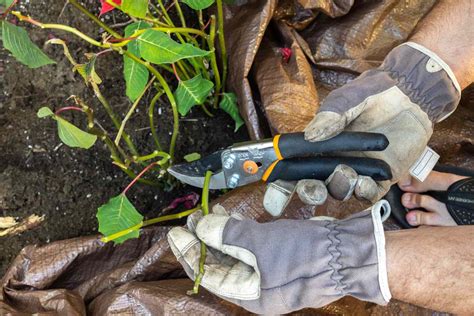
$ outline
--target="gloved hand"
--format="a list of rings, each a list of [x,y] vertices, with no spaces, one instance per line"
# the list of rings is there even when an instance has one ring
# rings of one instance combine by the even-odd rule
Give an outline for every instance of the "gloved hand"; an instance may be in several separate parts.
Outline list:
[[[433,124],[439,122],[451,114],[459,104],[461,89],[451,69],[435,54],[419,44],[409,42],[395,48],[389,53],[380,67],[363,73],[358,78],[331,92],[324,101],[315,117],[305,129],[305,138],[310,141],[320,141],[334,136],[344,130],[353,131],[378,132],[386,135],[390,143],[386,151],[361,153],[358,155],[381,159],[387,162],[392,169],[393,179],[376,183],[368,177],[359,177],[347,168],[336,177],[330,177],[329,193],[340,199],[349,198],[354,190],[357,197],[375,201],[384,195],[393,183],[408,174],[410,168],[422,154],[432,134]],[[306,181],[298,184],[299,191],[308,191],[304,186],[311,186],[311,182]],[[308,201],[311,201],[311,196],[307,196]]]
[[[391,296],[388,286],[385,257],[385,241],[380,211],[391,212],[387,201],[381,200],[369,210],[354,215],[344,220],[280,220],[261,224],[248,219],[240,220],[222,214],[211,214],[200,219],[196,225],[189,225],[191,231],[181,227],[173,228],[168,234],[168,240],[173,252],[191,279],[195,279],[199,271],[200,251],[200,242],[204,242],[208,247],[204,274],[201,285],[211,292],[252,312],[260,314],[280,314],[287,313],[307,307],[320,307],[347,295],[378,304],[386,304]]]

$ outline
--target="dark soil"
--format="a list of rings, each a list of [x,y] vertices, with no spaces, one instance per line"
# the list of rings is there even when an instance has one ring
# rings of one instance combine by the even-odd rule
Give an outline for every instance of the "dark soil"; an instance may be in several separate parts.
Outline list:
[[[55,124],[52,120],[43,120],[36,117],[37,109],[46,105],[55,109],[72,103],[66,99],[71,95],[77,95],[94,108],[98,119],[107,130],[113,130],[108,118],[90,89],[86,87],[81,77],[72,73],[70,64],[64,56],[60,46],[43,47],[45,51],[57,64],[31,70],[15,61],[5,50],[0,50],[0,151],[0,216],[11,216],[24,218],[31,214],[45,215],[45,221],[37,228],[16,236],[0,238],[0,277],[4,273],[7,266],[26,244],[45,243],[57,240],[93,234],[97,232],[96,209],[111,197],[119,193],[131,180],[112,164],[106,147],[99,142],[90,150],[71,149],[61,143],[57,136]],[[176,154],[178,161],[185,154],[196,152],[206,154],[248,137],[243,128],[237,133],[233,133],[234,123],[224,112],[215,111],[215,118],[208,118],[198,107],[187,117],[180,120],[180,133]],[[92,36],[98,35],[98,28],[71,6],[63,7],[65,1],[47,0],[42,2],[35,1],[21,10],[39,21],[68,24]],[[125,89],[122,77],[121,56],[109,53],[98,60],[97,71],[104,81],[101,87],[103,92],[117,113],[124,116],[131,103],[124,94]],[[137,184],[128,195],[137,208],[147,217],[153,217],[174,198],[196,189],[181,186],[169,192],[153,187]],[[143,153],[149,153],[154,150],[146,113],[147,102],[142,102],[138,111],[127,124],[127,130]],[[64,33],[30,29],[30,37],[40,46],[52,35],[66,40],[70,50],[77,60],[84,60],[84,53],[97,51],[72,36]],[[164,145],[169,141],[172,118],[170,107],[164,103],[156,107],[160,136]],[[82,114],[68,113],[63,115],[79,126],[84,126]],[[86,6],[98,12],[97,1],[84,1]],[[110,15],[109,19],[110,24],[120,21],[120,17]],[[149,101],[152,96],[147,96],[144,101]],[[158,107],[162,114],[158,116]]]

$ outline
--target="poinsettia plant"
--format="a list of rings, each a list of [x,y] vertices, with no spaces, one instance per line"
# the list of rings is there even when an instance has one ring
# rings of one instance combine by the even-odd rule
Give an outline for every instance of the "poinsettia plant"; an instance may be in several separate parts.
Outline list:
[[[70,26],[39,21],[21,12],[15,10],[18,0],[0,0],[0,13],[3,46],[21,63],[31,68],[36,68],[56,63],[30,39],[26,30],[10,20],[22,21],[45,30],[55,30],[58,36],[47,41],[49,45],[60,45],[75,72],[91,90],[107,113],[115,130],[107,132],[94,116],[94,109],[75,96],[70,97],[74,105],[58,108],[54,111],[47,107],[39,108],[38,117],[54,119],[57,124],[59,139],[70,147],[88,149],[98,141],[103,141],[110,150],[112,162],[136,181],[153,184],[153,180],[141,178],[145,171],[152,169],[159,170],[159,177],[165,177],[166,169],[173,163],[179,127],[179,116],[186,116],[193,107],[200,107],[208,116],[220,108],[234,118],[236,131],[243,123],[237,108],[235,95],[225,91],[227,72],[227,57],[224,36],[222,0],[172,0],[165,3],[161,0],[100,0],[101,8],[99,16],[107,14],[113,10],[119,10],[131,19],[121,30],[114,30],[76,0],[66,1],[101,27],[103,33],[93,38]],[[137,237],[139,228],[147,223],[126,197],[126,189],[98,210],[99,230],[107,241],[123,242],[129,238]],[[96,73],[96,60],[110,51],[123,55],[123,72],[126,88],[125,93],[131,104],[126,116],[120,117],[101,92],[102,74]],[[148,106],[149,123],[155,148],[153,152],[141,153],[127,132],[127,124],[144,95],[149,93],[155,94]],[[165,148],[159,139],[154,116],[156,102],[165,97],[173,112],[173,126],[169,145]],[[94,46],[96,50],[81,56],[72,56],[66,43],[60,36],[61,32],[67,32]],[[82,112],[88,129],[83,130],[69,122],[66,117],[68,111]],[[200,27],[193,28],[183,15],[182,4],[195,11],[196,24]],[[214,5],[216,15],[202,12]],[[198,158],[197,153],[184,157],[190,160]],[[171,14],[179,18],[179,22],[173,21]],[[221,59],[216,58],[219,49]]]

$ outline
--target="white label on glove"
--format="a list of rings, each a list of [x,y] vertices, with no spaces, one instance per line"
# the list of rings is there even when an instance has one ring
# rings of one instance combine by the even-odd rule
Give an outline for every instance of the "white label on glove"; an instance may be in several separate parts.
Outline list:
[[[418,181],[423,182],[432,170],[435,165],[440,157],[434,150],[427,146],[424,151],[419,158],[410,169],[410,173],[412,177],[416,178]]]

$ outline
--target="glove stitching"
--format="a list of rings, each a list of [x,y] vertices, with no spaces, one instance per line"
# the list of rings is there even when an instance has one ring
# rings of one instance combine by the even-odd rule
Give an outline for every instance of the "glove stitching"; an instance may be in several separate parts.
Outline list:
[[[344,278],[339,271],[343,266],[341,262],[341,252],[339,248],[341,241],[337,236],[341,233],[338,229],[339,225],[335,222],[328,222],[325,226],[329,231],[327,237],[330,242],[329,246],[327,248],[328,253],[330,254],[331,258],[328,263],[332,270],[331,276],[331,280],[336,283],[335,289],[342,295],[346,294],[345,290],[347,287],[342,280]]]

